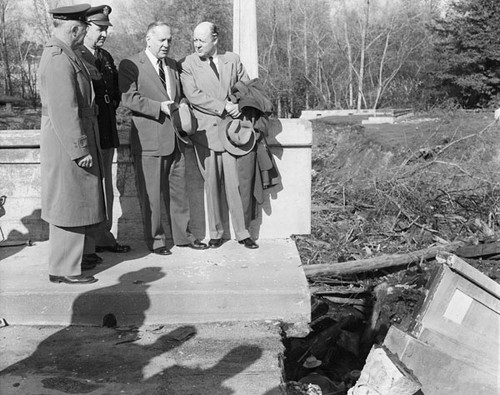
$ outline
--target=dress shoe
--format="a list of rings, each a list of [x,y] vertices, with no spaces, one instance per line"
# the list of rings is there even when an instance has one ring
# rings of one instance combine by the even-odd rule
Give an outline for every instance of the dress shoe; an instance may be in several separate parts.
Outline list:
[[[97,280],[95,277],[91,276],[78,275],[74,276],[59,276],[49,275],[49,278],[50,282],[57,283],[78,284],[88,284],[96,282]]]
[[[206,244],[198,240],[194,240],[194,241],[188,244],[178,245],[176,246],[181,247],[188,247],[197,250],[203,250],[209,248]]]
[[[208,244],[209,248],[219,248],[223,243],[223,239],[221,238],[217,239],[210,239]]]
[[[81,265],[81,269],[82,271],[91,270],[95,268],[97,263],[93,262],[86,261],[82,259]]]
[[[252,249],[256,249],[260,247],[250,238],[245,238],[247,239],[240,240],[239,243],[240,244],[244,245],[247,248]]]
[[[96,246],[96,252],[105,252],[122,253],[126,253],[130,251],[131,247],[128,245],[121,245],[117,243],[113,246]]]
[[[164,256],[172,254],[170,250],[166,247],[160,247],[153,250],[153,253],[160,255],[164,255]]]
[[[101,257],[94,253],[90,253],[92,254],[84,254],[82,260],[82,262],[94,263],[98,264],[102,262],[103,260]]]

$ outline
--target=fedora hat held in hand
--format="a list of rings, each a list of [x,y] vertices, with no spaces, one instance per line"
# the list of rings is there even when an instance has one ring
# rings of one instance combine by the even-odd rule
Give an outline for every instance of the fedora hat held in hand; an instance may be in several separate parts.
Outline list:
[[[241,156],[247,154],[254,148],[256,140],[255,132],[251,121],[236,119],[230,117],[226,117],[221,122],[218,129],[219,137],[226,151],[236,156]]]
[[[178,138],[182,141],[187,144],[191,144],[189,136],[194,134],[197,129],[197,121],[189,106],[187,105],[179,105],[173,102],[170,106],[170,116],[173,127],[176,134]]]

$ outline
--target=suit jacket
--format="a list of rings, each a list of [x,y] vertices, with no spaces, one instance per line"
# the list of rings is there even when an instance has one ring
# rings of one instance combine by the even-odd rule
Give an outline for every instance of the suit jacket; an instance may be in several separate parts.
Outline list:
[[[119,145],[119,141],[116,124],[116,109],[120,102],[121,96],[118,87],[118,73],[112,57],[108,52],[101,48],[97,48],[94,56],[85,45],[80,45],[75,52],[84,61],[86,66],[90,73],[95,94],[95,102],[99,108],[98,119],[100,138],[100,145],[102,149],[117,148]]]
[[[45,221],[57,226],[77,227],[99,223],[105,219],[104,200],[102,181],[102,164],[99,145],[99,134],[95,112],[92,102],[91,78],[82,62],[76,55],[73,50],[57,38],[51,38],[46,44],[40,61],[39,74],[40,91],[42,106],[41,135],[41,161],[42,217]],[[81,168],[74,161],[90,153],[93,158],[93,166],[89,168]]]
[[[164,58],[167,66],[166,76],[171,82],[173,98],[169,98],[167,92],[160,79],[158,74],[144,51],[122,61],[119,66],[119,88],[122,93],[122,105],[126,107],[132,111],[132,125],[130,135],[131,153],[152,156],[164,156],[172,154],[176,145],[176,139],[173,127],[169,117],[164,114],[160,109],[161,102],[168,100],[173,100],[178,103],[181,97],[181,90],[178,70],[176,61],[169,58]]]
[[[202,145],[218,152],[224,152],[223,144],[218,135],[218,127],[223,115],[226,101],[231,93],[232,87],[240,80],[246,81],[250,79],[236,53],[226,52],[218,54],[218,67],[220,79],[217,78],[208,61],[204,61],[195,53],[188,56],[181,62],[181,78],[183,93],[192,106],[194,114],[198,121],[198,131],[191,136],[193,143]]]

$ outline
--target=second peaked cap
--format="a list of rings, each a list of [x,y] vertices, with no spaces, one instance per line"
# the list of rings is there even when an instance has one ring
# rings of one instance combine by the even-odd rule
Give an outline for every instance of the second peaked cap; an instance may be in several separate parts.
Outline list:
[[[112,12],[112,8],[107,5],[100,5],[102,6],[91,7],[87,12],[86,16],[89,23],[93,23],[97,25],[104,26],[112,26],[112,24],[110,23],[108,15]]]
[[[66,6],[60,7],[49,10],[49,12],[52,16],[52,18],[62,20],[75,20],[83,22],[87,22],[86,17],[87,11],[91,8],[90,4],[76,4],[78,5]]]

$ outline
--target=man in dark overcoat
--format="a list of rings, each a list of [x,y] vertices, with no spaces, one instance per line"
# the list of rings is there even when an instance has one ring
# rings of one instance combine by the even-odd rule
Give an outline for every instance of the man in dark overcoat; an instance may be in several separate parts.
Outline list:
[[[39,76],[42,107],[41,134],[41,162],[42,218],[49,223],[49,281],[57,283],[84,284],[98,281],[92,276],[81,275],[81,264],[84,251],[86,238],[105,217],[104,200],[102,182],[102,166],[99,145],[99,135],[90,76],[86,68],[74,52],[75,48],[83,42],[87,30],[86,11],[91,7],[87,4],[55,8],[50,11],[54,20],[54,35],[46,44],[40,61]]]
[[[145,238],[148,248],[156,254],[163,255],[170,255],[170,242],[161,222],[161,205],[162,197],[167,210],[173,244],[200,250],[206,249],[207,245],[195,238],[189,230],[189,205],[186,193],[184,143],[178,138],[171,119],[173,109],[188,105],[181,102],[182,95],[177,64],[175,60],[168,57],[172,38],[170,27],[162,22],[154,22],[148,26],[146,34],[146,49],[122,61],[119,66],[119,84],[122,95],[122,105],[132,110],[132,122],[130,134],[130,142],[137,179],[139,197],[144,220]]]
[[[115,149],[119,147],[119,141],[116,123],[116,110],[120,102],[121,95],[118,86],[118,73],[111,54],[102,48],[107,37],[108,27],[112,25],[109,20],[109,15],[113,9],[105,4],[88,9],[86,17],[89,27],[83,43],[76,50],[77,55],[81,57],[90,73],[95,94],[95,102],[98,108],[98,120],[100,139],[100,144],[103,162],[103,171],[107,218],[99,226],[96,233],[95,248],[97,252],[109,251],[116,253],[124,253],[130,251],[130,246],[117,243],[116,239],[111,230],[113,222],[113,208],[114,194],[112,170],[112,166]],[[93,256],[87,256],[87,260],[92,260]]]

